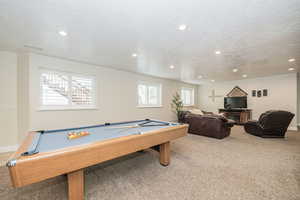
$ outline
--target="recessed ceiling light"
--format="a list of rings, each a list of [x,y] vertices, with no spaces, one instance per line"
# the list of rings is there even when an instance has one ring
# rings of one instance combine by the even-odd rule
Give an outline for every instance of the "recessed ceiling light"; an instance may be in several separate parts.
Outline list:
[[[211,80],[211,82],[215,82],[215,80]]]
[[[183,31],[187,29],[187,25],[183,24],[182,24],[178,26],[178,30]]]
[[[133,52],[132,57],[137,57],[137,55],[138,54],[134,53]]]
[[[217,55],[222,53],[220,52],[222,51],[217,50],[216,52],[215,50],[215,54],[217,54]]]
[[[201,79],[204,77],[201,75],[200,75],[196,78]]]
[[[296,70],[292,67],[287,70],[291,71]]]
[[[62,36],[67,36],[68,35],[67,32],[63,31],[59,31],[59,34]]]
[[[231,71],[236,72],[239,70],[236,68],[235,68]]]
[[[174,69],[176,67],[174,65],[170,65],[169,67],[170,69]]]
[[[247,74],[243,74],[242,76],[243,78],[247,78]]]
[[[293,58],[288,59],[289,62],[293,62],[297,59]]]

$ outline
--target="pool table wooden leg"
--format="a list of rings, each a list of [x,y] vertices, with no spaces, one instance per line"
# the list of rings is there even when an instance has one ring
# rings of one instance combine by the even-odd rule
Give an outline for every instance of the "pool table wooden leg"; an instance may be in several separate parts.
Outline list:
[[[84,173],[83,169],[76,171],[70,173],[69,172],[67,176],[68,178],[68,194],[69,200],[83,200],[84,198]]]
[[[164,166],[168,166],[170,162],[170,142],[165,142],[167,143],[160,144],[160,164]]]

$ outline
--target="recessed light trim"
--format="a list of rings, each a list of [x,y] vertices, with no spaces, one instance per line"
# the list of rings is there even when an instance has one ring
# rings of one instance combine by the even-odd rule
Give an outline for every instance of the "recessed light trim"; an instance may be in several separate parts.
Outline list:
[[[294,69],[296,68],[291,67],[287,70],[292,71],[296,70]]]
[[[197,77],[198,79],[202,79],[204,77],[202,75],[198,75]]]
[[[215,54],[219,55],[220,53],[221,55],[221,51],[217,50],[216,49]]]
[[[297,59],[293,58],[288,59],[289,62],[293,62]]]
[[[236,72],[238,72],[238,70],[239,69],[235,68],[231,71]]]
[[[185,31],[187,29],[187,25],[183,24],[182,24],[178,26],[178,30],[183,31]]]
[[[243,78],[247,78],[249,76],[247,74],[243,74],[242,76]]]
[[[212,79],[211,82],[215,82],[216,81]]]
[[[170,69],[174,69],[176,67],[174,65],[170,65],[169,67]]]
[[[133,52],[132,57],[137,57],[137,55],[138,54],[134,53]]]
[[[59,34],[62,36],[67,36],[69,34],[65,31],[61,30],[60,32],[59,30]]]

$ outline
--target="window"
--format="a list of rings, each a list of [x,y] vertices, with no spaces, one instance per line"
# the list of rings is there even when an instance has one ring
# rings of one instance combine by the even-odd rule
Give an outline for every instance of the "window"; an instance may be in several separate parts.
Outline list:
[[[42,109],[61,109],[91,108],[95,107],[95,79],[92,77],[76,75],[75,74],[53,71],[46,71],[42,70],[40,76],[40,100]]]
[[[183,105],[186,106],[190,106],[194,105],[194,89],[192,88],[182,88],[181,91],[181,98],[183,102]]]
[[[143,107],[160,107],[161,105],[161,86],[160,84],[150,83],[144,83],[144,82],[138,84],[138,106]]]

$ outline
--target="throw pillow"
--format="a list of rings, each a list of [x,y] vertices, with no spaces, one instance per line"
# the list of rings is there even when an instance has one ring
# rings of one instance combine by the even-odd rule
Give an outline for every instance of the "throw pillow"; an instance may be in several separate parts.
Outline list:
[[[203,115],[204,113],[199,109],[193,109],[189,111],[193,114],[199,115]]]

